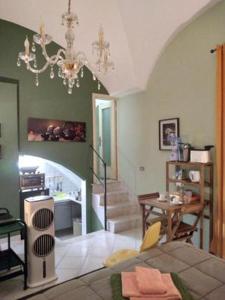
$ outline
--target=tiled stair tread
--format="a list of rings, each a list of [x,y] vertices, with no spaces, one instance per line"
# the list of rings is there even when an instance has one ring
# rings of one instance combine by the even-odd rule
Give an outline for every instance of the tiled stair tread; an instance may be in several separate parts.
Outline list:
[[[119,181],[115,179],[116,180],[112,179],[107,179],[107,184],[121,184],[122,182],[123,181]],[[101,185],[101,183],[92,183],[92,186],[97,186]]]
[[[129,206],[129,207],[132,206],[136,206],[137,208],[139,207],[138,204],[132,202],[128,200],[124,201],[126,202],[111,204],[112,205],[107,205],[107,209],[123,208],[125,207],[125,208]]]
[[[139,209],[139,207],[135,204],[131,203],[133,202],[128,201],[128,202],[116,204],[115,205],[107,206],[107,216],[110,220],[111,219],[125,215],[130,215],[136,213]]]
[[[121,216],[117,218],[108,219],[107,221],[109,222],[118,223],[125,222],[131,220],[137,219],[141,219],[141,214],[130,214],[132,215]]]
[[[127,206],[125,205],[130,206],[130,203],[129,199],[124,199],[118,198],[120,199],[112,200],[108,199],[107,208],[108,209],[112,208],[110,209],[112,209],[117,207],[121,205],[121,207],[125,207]],[[104,202],[103,200],[105,199],[101,199],[99,203],[98,207],[100,207],[104,206]],[[119,202],[120,201],[122,202]]]
[[[109,206],[113,204],[113,205],[115,204],[116,206],[116,203],[127,203],[127,199],[119,198],[115,198],[117,199],[107,199],[107,206]],[[104,205],[104,199],[102,198],[99,203],[99,207],[105,206]]]
[[[122,182],[118,181],[113,181],[115,182],[107,182],[107,188],[108,192],[113,191],[117,191],[124,190],[125,188],[124,184]],[[95,194],[103,193],[104,191],[104,185],[102,184],[93,184],[92,187],[92,192]]]
[[[111,191],[107,191],[107,195],[123,194],[127,194],[128,193],[125,189],[121,189],[119,190]],[[98,193],[94,193],[93,191],[93,194],[101,196],[104,196],[104,192]]]
[[[134,206],[137,210],[139,210],[139,206],[137,204],[133,203],[128,200],[125,201],[121,203],[116,203],[107,205],[107,210],[110,211],[118,209],[128,208],[132,208],[133,210]],[[99,205],[99,208],[104,208],[104,205]]]

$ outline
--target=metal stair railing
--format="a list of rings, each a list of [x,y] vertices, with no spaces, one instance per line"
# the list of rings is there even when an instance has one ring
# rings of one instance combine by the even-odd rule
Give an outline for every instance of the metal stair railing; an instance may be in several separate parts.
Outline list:
[[[100,183],[103,186],[104,190],[104,228],[106,232],[107,230],[107,179],[106,166],[106,162],[104,160],[96,150],[93,146],[94,145],[90,145],[90,147],[92,151],[96,156],[102,164],[104,169],[104,174],[103,179],[97,174],[96,173],[92,166],[90,168],[92,172],[95,177]]]

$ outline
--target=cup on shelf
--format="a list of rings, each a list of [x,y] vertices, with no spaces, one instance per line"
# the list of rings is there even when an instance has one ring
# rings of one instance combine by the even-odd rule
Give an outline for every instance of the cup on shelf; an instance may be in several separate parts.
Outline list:
[[[200,180],[200,171],[189,171],[189,177],[192,182],[199,182]]]
[[[165,200],[166,196],[165,194],[161,193],[159,195],[159,200]]]

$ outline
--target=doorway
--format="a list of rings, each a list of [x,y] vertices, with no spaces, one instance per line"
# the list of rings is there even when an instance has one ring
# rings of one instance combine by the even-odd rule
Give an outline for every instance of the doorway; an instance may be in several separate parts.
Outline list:
[[[0,197],[0,207],[6,207],[15,218],[19,217],[19,175],[17,162],[19,153],[19,82],[13,79],[2,77],[0,77],[0,188],[1,192]]]
[[[116,99],[107,95],[99,94],[93,94],[93,144],[94,148],[98,153],[102,157],[106,164],[106,172],[108,180],[117,180],[117,144],[116,136],[117,138],[116,129]],[[105,177],[104,176],[104,172],[103,165],[96,155],[94,155],[93,160],[95,173],[101,178]]]

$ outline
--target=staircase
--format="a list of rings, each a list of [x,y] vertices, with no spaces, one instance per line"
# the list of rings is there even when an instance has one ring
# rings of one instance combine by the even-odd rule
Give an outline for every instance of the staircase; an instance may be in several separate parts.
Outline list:
[[[129,200],[129,194],[122,182],[116,181],[107,181],[107,228],[109,232],[115,233],[128,230],[134,228],[141,226],[141,215],[139,206],[137,202]],[[102,225],[104,226],[104,190],[101,184],[93,184],[92,206]]]

